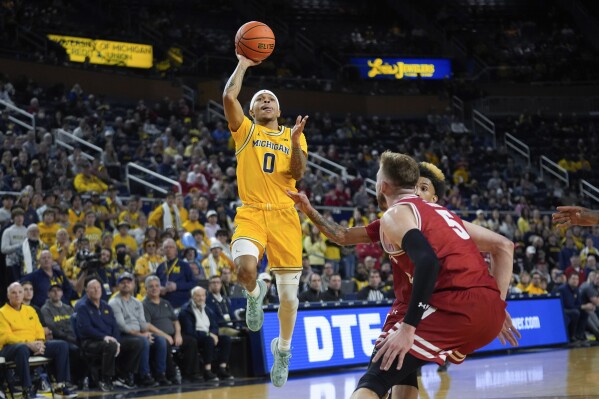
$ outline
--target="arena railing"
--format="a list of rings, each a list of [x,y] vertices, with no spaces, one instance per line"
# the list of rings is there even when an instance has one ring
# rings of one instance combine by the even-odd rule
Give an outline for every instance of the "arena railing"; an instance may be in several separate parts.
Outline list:
[[[164,188],[156,185],[141,178],[132,174],[131,171],[133,169],[141,172],[163,181],[169,184],[169,185],[177,187],[179,193],[182,193],[182,188],[179,182],[164,176],[158,173],[151,170],[138,165],[132,162],[128,162],[126,166],[126,174],[127,186],[130,193],[131,193],[131,181],[133,181],[164,194],[168,193],[170,190]]]
[[[27,122],[18,119],[9,113],[8,119],[13,122],[29,130],[35,130],[35,119],[33,114],[29,113],[18,107],[3,100],[0,100],[0,104],[4,106],[8,110],[12,113],[13,112],[23,116],[23,117],[27,119]]]
[[[213,100],[209,100],[206,106],[206,110],[207,116],[208,121],[211,122],[215,119],[227,123],[226,119],[224,115],[224,109],[222,105]]]
[[[464,120],[464,115],[465,117],[464,108],[464,104],[463,100],[458,97],[454,95],[451,100],[452,109],[455,115],[459,116],[460,117],[463,122]]]
[[[569,187],[569,174],[567,170],[563,168],[553,161],[543,155],[540,158],[540,175],[543,179],[546,172],[547,173],[560,180],[564,183],[566,187]]]
[[[62,129],[55,129],[54,131],[56,144],[73,151],[75,146],[71,145],[75,142],[80,144],[91,150],[95,151],[101,158],[104,152],[103,149]],[[89,154],[82,150],[82,154],[86,159],[93,160],[95,157]],[[68,139],[64,139],[65,136]]]
[[[192,88],[188,86],[183,84],[182,86],[183,92],[183,98],[191,103],[191,109],[195,111],[195,107],[197,95],[196,91]]]
[[[364,184],[367,192],[372,195],[375,196],[376,196],[376,181],[370,178],[366,178],[364,181]]]
[[[479,111],[475,109],[472,112],[472,118],[473,132],[476,134],[486,133],[493,136],[493,147],[497,149],[497,143],[496,130],[495,123],[486,116]]]
[[[587,181],[588,180],[581,179],[580,184],[580,194],[584,196],[585,195],[590,198],[597,202],[599,202],[599,188],[596,187]]]
[[[333,162],[326,158],[316,153],[308,153],[308,161],[325,169],[326,169],[316,162],[324,163],[339,171],[338,173],[333,173],[341,177],[342,180],[345,181],[350,177],[347,171],[347,168],[337,163]]]
[[[506,132],[504,137],[504,141],[507,148],[510,149],[523,156],[526,160],[528,168],[530,168],[531,164],[530,147],[523,142],[519,140],[511,134]]]

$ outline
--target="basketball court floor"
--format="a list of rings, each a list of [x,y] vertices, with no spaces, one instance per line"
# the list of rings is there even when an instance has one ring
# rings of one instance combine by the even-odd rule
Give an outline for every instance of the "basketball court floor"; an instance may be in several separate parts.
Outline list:
[[[469,358],[460,366],[451,365],[446,373],[438,373],[436,364],[423,367],[420,383],[420,399],[463,399],[544,398],[548,399],[569,398],[584,399],[599,398],[599,347],[571,349],[551,349],[490,357]],[[349,398],[365,368],[356,369],[336,371],[330,370],[292,376],[283,388],[274,388],[266,378],[239,378],[230,383],[206,383],[165,388],[141,389],[110,394],[98,392],[80,392],[80,397],[112,399],[143,397],[154,397],[164,399],[294,399],[345,399]]]

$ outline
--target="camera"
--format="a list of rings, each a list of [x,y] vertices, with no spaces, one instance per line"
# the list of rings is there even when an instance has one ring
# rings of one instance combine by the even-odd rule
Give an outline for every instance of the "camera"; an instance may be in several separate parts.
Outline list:
[[[95,252],[91,252],[87,250],[81,250],[76,253],[76,259],[79,264],[79,266],[82,271],[86,270],[90,274],[101,267],[102,265],[100,261],[100,255]]]

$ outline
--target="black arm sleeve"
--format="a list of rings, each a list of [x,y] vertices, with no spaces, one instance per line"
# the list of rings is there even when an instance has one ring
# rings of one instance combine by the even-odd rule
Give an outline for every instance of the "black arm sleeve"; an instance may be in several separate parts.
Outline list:
[[[436,282],[440,266],[439,261],[433,249],[421,231],[417,229],[410,229],[404,236],[401,246],[414,264],[414,271],[412,292],[404,322],[415,327],[419,324],[423,314],[429,307],[428,301],[432,295]]]

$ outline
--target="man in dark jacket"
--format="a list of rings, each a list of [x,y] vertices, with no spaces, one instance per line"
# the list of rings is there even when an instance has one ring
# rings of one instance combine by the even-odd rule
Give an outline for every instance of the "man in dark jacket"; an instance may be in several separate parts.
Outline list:
[[[360,300],[377,301],[385,299],[385,295],[381,288],[381,277],[379,271],[374,269],[369,272],[368,285],[358,292],[357,297]]]
[[[334,273],[329,277],[329,281],[328,288],[322,295],[322,301],[341,301],[344,299],[341,290],[342,280],[340,274]]]
[[[178,308],[182,306],[188,298],[190,289],[196,286],[197,282],[194,279],[192,271],[189,265],[186,261],[179,259],[177,246],[174,240],[169,238],[164,241],[163,246],[166,261],[159,265],[156,274],[159,277],[161,285],[161,296],[168,300],[174,308]]]
[[[51,285],[61,285],[63,292],[63,302],[68,303],[71,298],[73,290],[71,284],[59,266],[54,263],[50,250],[44,250],[40,252],[39,261],[39,268],[31,273],[24,276],[22,280],[31,282],[34,290],[34,295],[30,303],[41,308],[45,304],[48,297],[49,289]]]
[[[318,273],[314,272],[308,276],[308,283],[309,285],[307,290],[299,294],[298,298],[300,302],[321,302],[322,300],[321,281],[321,277]]]
[[[206,305],[206,290],[201,287],[194,287],[191,291],[191,299],[181,307],[181,311],[178,316],[181,326],[181,330],[184,335],[192,336],[196,339],[198,346],[204,357],[204,377],[206,381],[215,381],[234,378],[227,372],[227,365],[231,348],[231,338],[224,335],[218,335],[218,324],[216,316]],[[212,362],[216,356],[219,365],[219,369],[216,376],[212,371]]]
[[[235,321],[235,316],[231,310],[231,301],[228,297],[221,295],[222,282],[220,276],[216,275],[210,277],[206,302],[206,306],[215,313],[219,329],[219,334],[231,336],[237,336],[240,334],[240,330],[235,328],[234,319]]]
[[[115,375],[115,358],[118,358],[120,374],[114,381],[114,385],[128,389],[134,388],[133,373],[138,370],[143,348],[143,344],[138,340],[126,340],[122,339],[114,313],[109,305],[101,299],[102,295],[101,283],[97,279],[93,278],[84,285],[87,298],[80,300],[76,307],[77,317],[77,331],[81,346],[86,352],[93,353],[102,356],[101,377],[98,384],[100,389],[105,392],[109,392],[113,390],[112,380]]]
[[[566,285],[564,284],[558,288],[558,292],[562,298],[564,313],[566,317],[566,323],[571,342],[586,344],[585,329],[588,318],[588,313],[582,309],[582,302],[579,290],[579,274],[573,273],[568,277]]]

